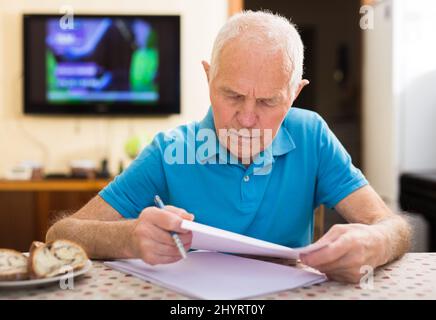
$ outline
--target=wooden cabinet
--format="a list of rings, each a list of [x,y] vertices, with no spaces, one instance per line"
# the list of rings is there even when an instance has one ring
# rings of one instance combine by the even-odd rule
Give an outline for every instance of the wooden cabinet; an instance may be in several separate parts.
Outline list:
[[[11,248],[23,251],[27,251],[32,241],[35,240],[44,241],[49,225],[61,215],[68,215],[73,213],[84,205],[93,197],[105,186],[109,183],[109,180],[53,180],[31,181],[12,181],[0,180],[0,247],[4,247]]]

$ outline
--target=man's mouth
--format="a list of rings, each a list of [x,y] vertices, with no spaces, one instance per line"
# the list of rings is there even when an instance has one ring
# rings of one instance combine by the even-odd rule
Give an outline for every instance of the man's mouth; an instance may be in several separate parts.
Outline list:
[[[254,139],[259,138],[261,137],[261,133],[260,129],[251,129],[253,130],[245,129],[239,129],[239,130],[231,128],[233,129],[227,129],[227,136],[235,136],[242,139]]]

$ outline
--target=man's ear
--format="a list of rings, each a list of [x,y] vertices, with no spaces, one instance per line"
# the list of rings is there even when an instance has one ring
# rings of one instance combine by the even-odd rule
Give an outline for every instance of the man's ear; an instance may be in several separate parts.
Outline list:
[[[205,71],[208,82],[209,84],[210,78],[209,72],[210,70],[210,66],[206,61],[202,61],[202,63],[204,70]]]
[[[304,79],[300,81],[296,89],[295,90],[295,91],[293,99],[295,101],[298,97],[304,87],[308,85],[310,82],[306,79]]]

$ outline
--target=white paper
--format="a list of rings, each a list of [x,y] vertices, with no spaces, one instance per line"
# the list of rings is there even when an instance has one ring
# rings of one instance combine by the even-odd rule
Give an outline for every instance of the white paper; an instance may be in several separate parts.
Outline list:
[[[326,277],[321,274],[283,265],[214,252],[200,251],[188,252],[187,258],[171,264],[151,266],[138,259],[105,262],[105,265],[120,271],[157,284],[194,298],[207,299],[242,299],[292,289],[303,286],[307,286],[325,281]]]
[[[181,227],[183,229],[193,231],[193,238],[191,248],[195,249],[231,253],[255,255],[297,260],[299,258],[299,254],[315,251],[321,249],[324,245],[313,244],[303,248],[293,249],[284,246],[261,240],[216,228],[202,224],[187,220],[183,220]]]

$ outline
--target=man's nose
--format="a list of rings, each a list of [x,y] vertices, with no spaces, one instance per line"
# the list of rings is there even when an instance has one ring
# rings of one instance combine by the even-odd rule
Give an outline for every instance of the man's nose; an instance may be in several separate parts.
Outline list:
[[[255,110],[255,104],[252,103],[247,101],[241,108],[238,112],[237,117],[237,119],[242,129],[243,128],[248,128],[255,127],[255,126],[257,122],[257,116]]]

